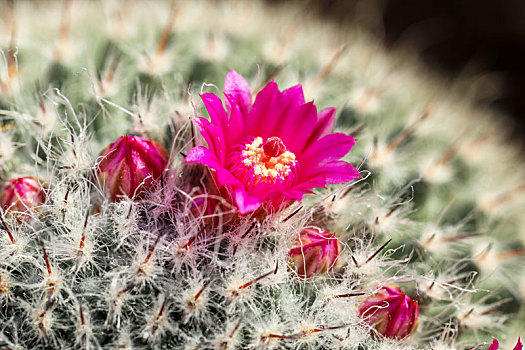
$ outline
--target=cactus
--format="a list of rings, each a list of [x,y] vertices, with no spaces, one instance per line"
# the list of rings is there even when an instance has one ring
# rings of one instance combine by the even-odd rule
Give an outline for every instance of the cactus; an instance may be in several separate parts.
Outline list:
[[[27,178],[39,185],[45,195],[14,211],[2,202],[0,233],[0,347],[5,349],[46,348],[307,349],[458,349],[487,347],[494,336],[511,349],[525,332],[525,273],[524,166],[517,147],[507,142],[508,120],[490,109],[477,107],[479,76],[466,76],[444,83],[426,74],[413,53],[387,51],[358,27],[342,29],[312,17],[304,4],[296,2],[270,6],[259,1],[99,2],[65,0],[41,2],[0,1],[0,179],[6,192],[14,179]],[[325,163],[316,163],[322,178],[295,197],[285,195],[286,187],[244,190],[248,199],[257,198],[245,206],[231,195],[240,189],[220,179],[219,169],[198,159],[195,149],[211,150],[216,137],[206,135],[205,122],[222,108],[231,122],[234,113],[247,113],[253,98],[268,84],[277,84],[281,90],[298,84],[318,117],[302,127],[287,129],[295,141],[314,134],[312,121],[320,122],[336,111],[335,131],[339,141],[325,151],[344,148],[329,170]],[[278,167],[264,159],[266,172],[255,183],[282,185],[288,170],[316,174],[313,168],[296,170],[289,141],[278,135],[251,135],[264,137],[246,142],[253,152],[245,165],[254,166],[262,159],[282,157]],[[402,333],[383,332],[371,319],[391,322],[390,313],[401,308],[394,305],[375,314],[366,306],[392,284],[415,313],[393,317]],[[118,158],[118,138],[138,140],[128,158]],[[320,255],[326,247],[331,255]]]

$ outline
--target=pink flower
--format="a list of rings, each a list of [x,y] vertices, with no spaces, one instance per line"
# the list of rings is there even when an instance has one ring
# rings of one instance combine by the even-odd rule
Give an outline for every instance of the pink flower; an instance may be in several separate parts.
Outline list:
[[[377,330],[382,335],[389,338],[401,339],[406,337],[416,330],[418,325],[419,307],[417,302],[406,296],[404,292],[395,285],[389,285],[383,287],[373,295],[366,298],[361,305],[359,311],[359,315],[364,321]]]
[[[100,154],[101,160],[98,167],[98,171],[112,199],[117,200],[122,196],[126,196],[130,198],[139,197],[150,187],[153,181],[159,178],[167,165],[168,157],[166,150],[156,142],[146,138],[135,136],[123,136],[103,150]]]
[[[14,212],[25,212],[44,203],[45,201],[45,195],[44,188],[36,178],[32,177],[20,177],[9,181],[0,194],[0,204],[3,210]]]
[[[492,343],[488,350],[498,350],[499,344],[499,342],[494,338]],[[513,350],[522,350],[523,348],[523,346],[521,342],[521,339],[519,338],[517,343]]]
[[[271,82],[257,95],[252,105],[251,91],[244,78],[234,71],[230,71],[225,80],[224,90],[226,111],[220,98],[213,94],[207,93],[200,96],[212,120],[197,118],[192,120],[208,144],[208,148],[200,146],[191,149],[184,162],[199,162],[211,168],[217,185],[221,188],[225,188],[230,200],[237,206],[239,213],[244,214],[254,211],[264,204],[271,210],[287,204],[294,200],[300,201],[305,193],[311,193],[312,188],[347,182],[360,176],[357,170],[350,164],[339,159],[347,154],[355,143],[354,137],[339,133],[331,133],[335,122],[335,108],[328,108],[318,113],[316,106],[311,102],[305,103],[302,88],[299,84],[281,92],[275,82]]]
[[[335,235],[330,233],[315,229],[305,229],[300,234],[297,244],[290,250],[289,255],[292,260],[293,265],[298,275],[302,277],[309,277],[325,273],[334,268],[341,250],[341,245]]]

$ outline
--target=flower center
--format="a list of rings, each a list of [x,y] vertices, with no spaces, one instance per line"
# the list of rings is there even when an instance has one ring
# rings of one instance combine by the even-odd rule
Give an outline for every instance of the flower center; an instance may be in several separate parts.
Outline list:
[[[257,137],[250,143],[245,145],[245,149],[241,153],[243,165],[252,169],[256,182],[269,182],[273,183],[277,181],[286,179],[296,164],[295,154],[287,150],[282,140],[278,137],[269,137],[265,143],[261,137]]]
[[[279,137],[269,137],[263,146],[264,153],[266,156],[273,157],[277,157],[284,153],[286,151],[286,147],[283,142]]]

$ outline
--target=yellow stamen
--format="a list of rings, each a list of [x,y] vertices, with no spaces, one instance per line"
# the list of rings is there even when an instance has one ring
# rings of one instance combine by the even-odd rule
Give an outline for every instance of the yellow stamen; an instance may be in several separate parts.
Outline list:
[[[263,140],[261,137],[257,137],[250,143],[245,145],[245,149],[242,151],[243,163],[246,167],[253,169],[253,174],[256,178],[256,182],[268,182],[272,183],[279,179],[284,179],[289,175],[296,163],[295,154],[289,151],[286,151],[275,157],[271,157],[265,154],[263,147]]]

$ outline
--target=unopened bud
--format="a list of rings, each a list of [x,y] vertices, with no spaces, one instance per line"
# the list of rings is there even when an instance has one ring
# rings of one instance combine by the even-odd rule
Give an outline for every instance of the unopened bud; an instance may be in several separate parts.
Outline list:
[[[359,316],[367,323],[376,329],[378,333],[388,338],[401,339],[406,337],[415,331],[418,325],[419,308],[418,303],[410,298],[399,288],[395,285],[391,284],[383,287],[373,295],[366,298],[361,305],[359,311]]]
[[[112,199],[116,201],[122,196],[126,196],[130,198],[137,198],[147,190],[153,181],[159,178],[167,165],[168,157],[166,150],[156,142],[146,138],[135,136],[122,136],[116,141],[101,152],[100,157],[99,172]]]
[[[322,274],[334,268],[341,250],[341,245],[334,234],[315,229],[305,229],[300,234],[298,241],[290,251],[289,256],[291,257],[294,268],[298,275],[302,277],[309,277]]]
[[[9,212],[18,212],[23,213],[44,203],[45,201],[45,194],[44,189],[40,182],[35,177],[21,177],[19,178],[13,179],[8,182],[0,194],[0,204],[3,210]]]

